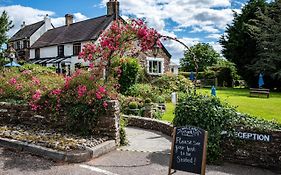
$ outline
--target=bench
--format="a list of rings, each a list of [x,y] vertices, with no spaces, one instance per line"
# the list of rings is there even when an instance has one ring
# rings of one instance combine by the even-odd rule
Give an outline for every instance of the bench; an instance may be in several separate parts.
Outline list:
[[[269,98],[270,90],[268,89],[252,88],[250,88],[250,96],[255,96],[260,97],[260,95],[266,95],[267,97],[268,98]]]

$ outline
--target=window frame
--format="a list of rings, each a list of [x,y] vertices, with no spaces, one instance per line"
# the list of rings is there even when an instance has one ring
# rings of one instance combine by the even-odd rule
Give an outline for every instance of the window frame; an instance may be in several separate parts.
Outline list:
[[[64,57],[65,55],[64,53],[65,49],[64,51],[64,45],[58,45],[57,48],[57,53],[58,57]],[[63,49],[60,49],[61,48]],[[61,52],[62,52],[62,53],[61,54]]]
[[[40,58],[40,48],[36,48],[35,51],[35,57],[36,59]]]
[[[74,43],[73,46],[73,56],[78,56],[81,51],[81,45],[82,47],[81,43]],[[76,53],[77,49],[76,51],[77,47],[79,47],[79,49],[78,53]],[[75,50],[75,48],[76,48],[76,49]]]
[[[164,58],[159,58],[147,57],[147,73],[150,75],[160,75],[164,74]],[[156,61],[156,72],[153,70],[151,69],[154,67],[153,63],[154,65]],[[159,64],[160,62],[160,66]]]

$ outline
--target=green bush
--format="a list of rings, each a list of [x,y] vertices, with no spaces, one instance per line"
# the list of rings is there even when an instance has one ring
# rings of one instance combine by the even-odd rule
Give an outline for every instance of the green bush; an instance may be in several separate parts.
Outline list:
[[[149,98],[146,98],[144,102],[146,104],[151,104],[152,102],[153,101]]]
[[[198,127],[208,131],[208,162],[213,163],[219,161],[221,154],[221,149],[220,147],[222,135],[221,136],[222,131],[226,131],[230,130],[230,122],[235,113],[233,109],[228,107],[221,103],[219,99],[215,97],[206,96],[202,95],[187,94],[187,95],[180,99],[175,109],[175,117],[173,121],[175,126],[181,126],[190,125]]]
[[[128,89],[126,95],[130,96],[137,97],[144,99],[149,98],[155,103],[158,96],[160,93],[158,88],[153,86],[149,84],[136,84],[132,86]]]
[[[130,102],[129,105],[129,109],[137,109],[138,107],[138,103],[133,101],[134,102]]]
[[[221,144],[223,135],[222,134],[223,131],[227,131],[230,135],[234,130],[248,130],[260,132],[264,131],[281,130],[281,125],[276,123],[260,119],[248,115],[237,113],[236,109],[226,104],[223,103],[216,97],[204,95],[192,94],[179,94],[179,102],[176,107],[175,112],[175,117],[173,121],[175,126],[181,126],[190,125],[202,128],[208,132],[208,154],[207,158],[208,162],[213,163],[218,163],[221,159],[222,155]]]
[[[114,66],[120,68],[121,72],[121,73],[119,76],[118,82],[120,85],[120,92],[123,94],[133,85],[136,83],[139,73],[140,69],[140,66],[137,59],[135,58],[123,58],[119,60],[117,60],[115,61]]]
[[[169,95],[173,92],[177,92],[181,91],[183,92],[187,92],[189,88],[193,87],[192,84],[192,82],[183,76],[181,75],[176,76],[172,74],[165,74],[160,77],[156,79],[152,82],[152,85],[156,86],[161,92],[161,94],[169,94]]]
[[[120,145],[123,146],[128,144],[128,140],[127,140],[125,128],[127,124],[127,122],[122,116],[120,119],[120,128],[119,132],[120,136]]]

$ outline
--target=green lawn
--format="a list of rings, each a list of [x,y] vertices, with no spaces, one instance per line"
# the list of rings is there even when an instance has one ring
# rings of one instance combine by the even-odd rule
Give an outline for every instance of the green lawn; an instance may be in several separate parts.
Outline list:
[[[274,120],[278,122],[279,123],[281,123],[281,93],[271,92],[269,98],[263,98],[249,97],[249,90],[247,89],[232,89],[228,88],[226,89],[221,89],[217,90],[217,96],[223,100],[224,100],[230,104],[237,107],[237,110],[242,113],[245,113],[250,114],[259,118],[263,118],[267,120]],[[172,104],[168,103],[167,106],[167,111],[164,116],[162,120],[172,121],[172,120],[174,116],[171,112],[175,109],[174,108]],[[210,94],[211,90],[209,89],[198,89],[197,92],[200,93],[206,94]]]

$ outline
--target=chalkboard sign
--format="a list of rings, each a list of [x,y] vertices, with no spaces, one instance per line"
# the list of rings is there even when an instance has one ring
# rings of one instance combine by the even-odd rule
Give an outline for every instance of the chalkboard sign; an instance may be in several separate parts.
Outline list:
[[[172,142],[171,155],[170,160],[169,175],[171,174],[171,169],[189,172],[199,174],[205,174],[206,158],[207,136],[207,132],[199,128],[194,127],[190,126],[185,126],[187,127],[180,127],[174,128],[173,143]]]

